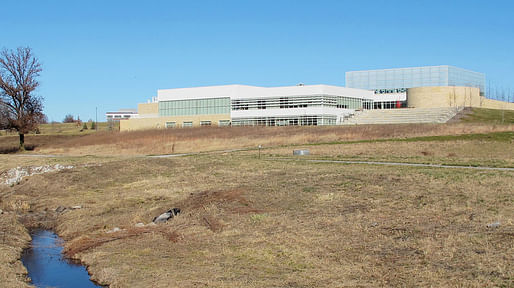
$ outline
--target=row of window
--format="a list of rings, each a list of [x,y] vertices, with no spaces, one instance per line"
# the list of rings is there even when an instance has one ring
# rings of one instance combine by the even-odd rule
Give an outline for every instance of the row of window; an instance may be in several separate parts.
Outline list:
[[[115,116],[111,115],[107,115],[107,118],[126,118],[130,118],[132,116],[130,115],[114,115]]]
[[[402,108],[406,108],[407,106],[407,101],[384,101],[380,102],[374,102],[373,104],[373,108],[376,109],[387,109]]]
[[[159,116],[179,116],[198,115],[221,114],[229,114],[231,110],[255,110],[274,109],[281,108],[279,109],[301,108],[321,106],[326,107],[332,107],[346,109],[361,109],[365,106],[370,106],[371,100],[367,100],[340,96],[326,95],[314,95],[312,96],[301,96],[281,97],[246,99],[235,99],[231,101],[229,97],[217,98],[182,100],[163,101],[159,102]]]
[[[328,125],[336,125],[337,116],[323,115],[314,115],[312,116],[300,116],[278,117],[258,117],[240,118],[236,118],[232,119],[232,126],[305,126]]]
[[[236,99],[232,100],[231,110],[252,110],[275,109],[279,108],[281,109],[314,107],[318,106],[342,108],[347,109],[363,109],[363,103],[371,102],[371,100],[367,100],[342,96],[324,95],[314,95],[312,96],[302,96],[280,97],[275,97],[263,99],[262,98],[246,99]]]
[[[300,116],[278,117],[266,117],[244,118],[236,118],[231,121],[229,120],[218,120],[218,126],[289,126],[306,126],[329,125],[336,125],[337,116],[325,115],[315,115],[313,116]],[[180,127],[184,128],[193,127],[193,121],[182,121],[179,127],[176,121],[169,121],[165,123],[165,128],[175,128]],[[212,126],[212,121],[200,121],[200,126]]]
[[[227,96],[222,98],[212,98],[200,99],[182,100],[164,101],[160,101],[158,105],[159,107],[159,116],[179,116],[196,115],[219,114],[230,114],[230,100]]]
[[[177,126],[177,122],[173,121],[168,121],[165,123],[165,127],[168,128],[176,128],[180,126]],[[193,122],[191,121],[184,121],[180,124],[182,128],[193,127]],[[230,120],[219,120],[218,122],[218,126],[230,126]],[[208,120],[204,121],[200,121],[200,126],[210,126],[212,125],[212,121]]]

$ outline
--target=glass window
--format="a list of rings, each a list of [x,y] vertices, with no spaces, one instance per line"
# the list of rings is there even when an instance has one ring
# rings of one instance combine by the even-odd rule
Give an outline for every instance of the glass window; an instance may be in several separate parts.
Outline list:
[[[175,128],[176,126],[176,122],[166,122],[165,125],[166,128]]]
[[[230,120],[219,120],[219,126],[229,126],[230,124]]]
[[[159,116],[175,116],[198,115],[213,114],[230,113],[230,103],[231,103],[229,98],[223,97],[225,98],[196,99],[188,100],[179,100],[165,101],[159,102]]]

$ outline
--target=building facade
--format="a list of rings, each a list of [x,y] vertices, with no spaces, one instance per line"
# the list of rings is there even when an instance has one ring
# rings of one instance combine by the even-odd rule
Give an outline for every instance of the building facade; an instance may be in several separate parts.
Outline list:
[[[373,91],[325,85],[303,85],[280,87],[262,87],[242,85],[216,86],[158,90],[157,103],[147,103],[139,105],[139,115],[127,121],[121,121],[120,130],[135,130],[140,129],[203,126],[249,126],[330,125],[340,124],[357,110],[372,108],[372,101]]]
[[[113,112],[106,112],[105,116],[107,121],[115,121],[126,120],[138,116],[138,113],[136,109],[120,109],[119,111]]]
[[[324,85],[302,85],[279,87],[262,87],[243,85],[229,85],[158,90],[157,96],[148,103],[138,104],[138,112],[108,112],[107,117],[115,120],[120,119],[120,130],[125,131],[129,130],[203,126],[244,126],[335,125],[342,124],[358,110],[410,108],[426,108],[473,107],[497,109],[514,109],[514,103],[487,99],[485,95],[485,74],[451,66],[435,66],[359,71],[350,71],[345,74],[347,87]]]
[[[347,87],[370,90],[375,91],[374,104],[374,109],[382,109],[414,107],[408,103],[408,89],[420,87],[468,87],[479,88],[479,96],[485,96],[485,74],[447,65],[431,66],[389,69],[354,71],[346,72],[345,77]]]
[[[375,70],[353,71],[345,72],[346,87],[370,90],[403,89],[418,87],[451,86],[474,87],[479,88],[483,97],[485,89],[485,74],[448,65],[432,66],[401,68]]]

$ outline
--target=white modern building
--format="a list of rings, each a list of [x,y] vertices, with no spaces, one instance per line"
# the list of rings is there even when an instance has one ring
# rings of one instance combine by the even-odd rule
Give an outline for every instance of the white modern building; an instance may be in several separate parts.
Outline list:
[[[157,95],[149,103],[139,104],[137,114],[112,114],[112,117],[129,118],[120,122],[120,130],[205,126],[252,126],[333,125],[359,123],[356,119],[368,116],[377,123],[385,123],[379,121],[382,116],[379,111],[365,111],[369,110],[383,110],[392,115],[391,112],[399,113],[394,123],[443,123],[452,117],[463,107],[471,107],[495,109],[514,109],[514,104],[484,98],[485,80],[484,74],[452,66],[432,66],[346,72],[346,87],[326,85],[302,85],[279,87],[262,87],[243,85],[228,85],[158,90]],[[419,115],[434,114],[432,120]],[[446,113],[442,118],[432,112]],[[406,114],[413,114],[409,121],[405,120]],[[447,116],[446,109],[451,112]],[[436,110],[421,110],[426,108]]]
[[[156,103],[139,104],[139,115],[129,121],[122,121],[121,130],[131,130],[149,128],[202,126],[207,125],[231,125],[235,126],[248,125],[275,126],[300,125],[333,125],[340,124],[357,110],[368,109],[372,107],[373,91],[326,85],[306,85],[300,84],[295,86],[275,87],[262,87],[243,85],[230,85],[158,90]]]
[[[129,119],[138,116],[138,113],[136,109],[120,109],[119,111],[113,112],[106,112],[105,116],[106,116],[107,121],[117,121]]]

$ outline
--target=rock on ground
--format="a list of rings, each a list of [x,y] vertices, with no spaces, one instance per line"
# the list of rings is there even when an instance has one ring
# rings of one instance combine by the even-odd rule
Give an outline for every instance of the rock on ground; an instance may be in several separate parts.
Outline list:
[[[54,165],[49,165],[29,167],[18,167],[10,169],[0,175],[0,183],[7,185],[13,185],[19,183],[24,177],[51,172],[75,168],[71,165],[66,165],[56,164]]]

